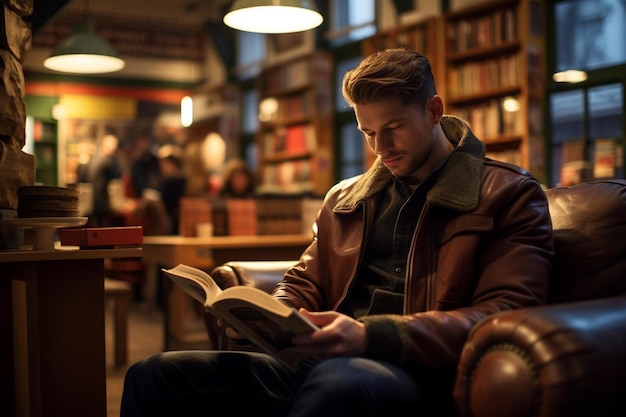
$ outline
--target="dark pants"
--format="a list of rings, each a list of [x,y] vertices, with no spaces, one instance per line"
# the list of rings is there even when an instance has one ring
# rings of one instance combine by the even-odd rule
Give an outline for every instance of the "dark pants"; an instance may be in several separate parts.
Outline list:
[[[267,355],[247,352],[201,351],[178,351],[158,354],[131,366],[127,372],[121,406],[121,417],[140,416],[239,416],[262,415],[298,417],[311,416],[331,417],[336,416],[429,416],[429,407],[434,407],[438,415],[447,415],[449,399],[450,372],[433,378],[425,374],[417,377],[389,363],[354,357],[337,358],[324,361],[313,368],[293,372]],[[441,385],[440,379],[446,380],[445,387]]]

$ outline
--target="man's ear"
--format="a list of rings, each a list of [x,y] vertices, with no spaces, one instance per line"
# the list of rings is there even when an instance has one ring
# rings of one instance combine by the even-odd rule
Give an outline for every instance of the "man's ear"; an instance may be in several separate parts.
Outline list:
[[[442,98],[438,95],[434,95],[429,101],[427,110],[432,123],[434,125],[438,124],[443,115],[443,111],[444,107]]]

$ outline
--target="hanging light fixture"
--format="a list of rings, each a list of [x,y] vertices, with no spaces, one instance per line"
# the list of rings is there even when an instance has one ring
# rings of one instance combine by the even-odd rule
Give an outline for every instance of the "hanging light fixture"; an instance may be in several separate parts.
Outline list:
[[[74,23],[74,31],[72,35],[58,45],[44,62],[44,66],[49,69],[60,72],[89,74],[114,72],[120,70],[125,67],[125,62],[119,57],[113,47],[105,40],[97,36],[92,22],[83,21]],[[84,14],[87,15],[87,0],[85,0],[85,7]]]
[[[571,69],[565,71],[557,72],[553,74],[553,79],[555,82],[576,83],[582,82],[587,80],[587,73],[584,71]]]
[[[318,27],[323,21],[323,17],[319,12],[314,0],[236,0],[223,19],[225,24],[235,29],[250,32],[273,34],[299,32],[308,30]]]

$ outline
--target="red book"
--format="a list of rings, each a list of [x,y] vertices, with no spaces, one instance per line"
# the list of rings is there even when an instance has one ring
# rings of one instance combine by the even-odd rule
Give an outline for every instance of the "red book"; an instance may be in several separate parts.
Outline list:
[[[91,228],[68,228],[59,230],[59,236],[62,245],[69,246],[78,246],[86,248],[126,246],[135,246],[143,243],[143,226],[128,226],[126,227],[113,227]]]

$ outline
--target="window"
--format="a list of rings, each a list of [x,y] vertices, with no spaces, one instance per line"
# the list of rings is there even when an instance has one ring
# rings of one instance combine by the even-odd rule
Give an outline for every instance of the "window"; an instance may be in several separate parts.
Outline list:
[[[552,171],[551,176],[553,185],[561,183],[561,172],[564,164],[570,164],[579,163],[584,160],[584,94],[582,90],[576,90],[552,94],[550,97],[551,122],[552,152]]]
[[[341,93],[342,80],[345,73],[358,65],[361,59],[361,55],[346,58],[335,63],[335,83],[336,87],[335,106],[335,123],[336,127],[335,132],[336,168],[335,172],[338,180],[350,177],[364,172],[365,164],[365,153],[364,142],[362,134],[357,128],[353,110],[346,102]]]
[[[562,71],[572,69],[587,70],[619,64],[626,62],[626,38],[624,34],[626,27],[626,4],[621,0],[568,0],[555,4],[556,32],[556,71]]]
[[[330,15],[331,19],[330,24],[331,29],[327,35],[331,46],[337,46],[363,39],[376,34],[375,9],[375,0],[330,0]]]
[[[624,116],[624,86],[626,82],[626,39],[623,34],[626,29],[626,3],[620,0],[552,0],[548,9],[548,26],[551,30],[548,40],[552,56],[547,69],[549,73],[573,69],[587,71],[587,80],[577,84],[548,81],[549,109],[548,150],[550,154],[550,186],[571,184],[601,178],[624,178],[622,157],[625,143],[626,122]]]
[[[567,185],[599,178],[614,177],[623,177],[623,169],[620,162],[622,158],[621,139],[624,135],[622,121],[624,112],[623,105],[623,87],[621,83],[614,83],[599,86],[554,93],[550,97],[552,152],[552,171],[553,185],[560,184]]]
[[[259,104],[259,94],[257,90],[253,88],[247,88],[243,90],[242,99],[242,113],[241,118],[242,132],[241,139],[244,157],[247,162],[250,169],[255,170],[258,168],[258,160],[257,149],[255,141],[255,134],[259,128],[258,110]]]
[[[342,148],[340,169],[338,174],[341,179],[348,178],[360,174],[364,172],[364,142],[362,134],[356,128],[356,122],[345,123],[340,126],[341,132],[339,139],[341,148]]]
[[[266,42],[265,35],[257,33],[238,31],[237,36],[237,67],[235,71],[240,80],[247,80],[254,77],[259,74],[263,67],[264,62],[266,58]]]

